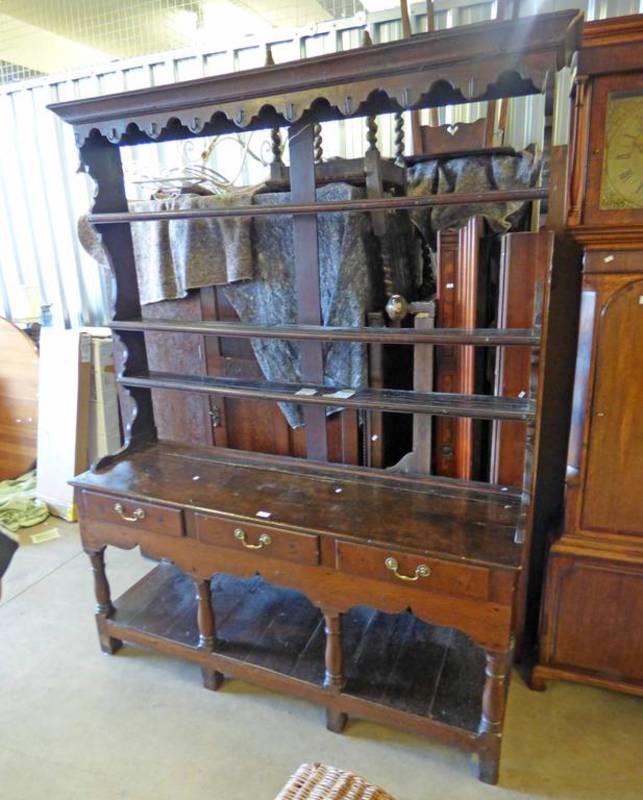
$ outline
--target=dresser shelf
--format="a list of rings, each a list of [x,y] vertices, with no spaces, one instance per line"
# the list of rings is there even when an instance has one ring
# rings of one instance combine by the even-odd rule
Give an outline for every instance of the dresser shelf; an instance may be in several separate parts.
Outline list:
[[[387,412],[440,415],[502,420],[534,420],[535,404],[529,399],[493,396],[436,392],[426,393],[411,391],[367,388],[352,390],[350,397],[332,396],[341,387],[331,387],[308,382],[293,384],[239,379],[184,375],[154,372],[140,372],[119,377],[119,382],[122,386],[178,390],[226,396],[251,398],[320,406],[370,409]],[[303,389],[316,390],[314,395],[296,394]]]
[[[423,344],[487,346],[522,346],[536,349],[540,347],[541,332],[536,329],[495,329],[491,328],[475,329],[437,328],[430,329],[371,327],[337,327],[309,325],[263,325],[238,322],[212,321],[119,320],[111,322],[109,326],[112,330],[175,333],[186,333],[200,335],[266,339],[335,341],[401,345]]]

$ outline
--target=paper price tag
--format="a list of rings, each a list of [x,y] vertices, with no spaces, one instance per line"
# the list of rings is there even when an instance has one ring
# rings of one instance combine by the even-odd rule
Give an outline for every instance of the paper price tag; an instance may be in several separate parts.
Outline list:
[[[350,390],[344,389],[346,390],[339,390],[333,393],[324,394],[323,397],[335,399],[347,399],[351,397],[355,394],[355,390]]]

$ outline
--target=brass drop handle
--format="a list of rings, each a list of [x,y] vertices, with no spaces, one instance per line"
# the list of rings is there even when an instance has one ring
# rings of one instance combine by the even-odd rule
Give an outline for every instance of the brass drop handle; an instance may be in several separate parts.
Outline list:
[[[116,503],[114,506],[114,511],[124,520],[128,522],[136,522],[144,519],[145,513],[142,508],[136,508],[134,511],[132,516],[127,516],[121,503]]]
[[[255,550],[261,549],[264,547],[268,547],[272,542],[271,537],[266,533],[260,534],[257,544],[249,544],[246,540],[246,534],[244,530],[240,528],[236,528],[234,531],[234,537],[242,543],[245,548]]]
[[[395,576],[400,579],[406,581],[416,581],[424,577],[429,577],[431,574],[431,570],[429,566],[424,563],[417,565],[414,576],[403,575],[398,572],[399,565],[397,560],[393,557],[387,557],[385,561],[385,565],[388,570],[394,573]]]

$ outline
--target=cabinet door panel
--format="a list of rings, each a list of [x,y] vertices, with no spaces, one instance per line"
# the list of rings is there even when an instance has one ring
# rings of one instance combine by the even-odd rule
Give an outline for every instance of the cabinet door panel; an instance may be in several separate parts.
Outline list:
[[[553,585],[553,604],[550,609],[551,621],[555,628],[549,657],[554,663],[563,667],[571,666],[594,671],[619,679],[623,677],[633,680],[643,680],[643,631],[640,622],[643,612],[643,573],[617,566],[580,560],[572,564],[568,559],[555,559],[548,579]]]
[[[589,437],[582,520],[582,528],[643,535],[643,279],[627,284],[613,295],[602,308],[596,335],[596,365]]]

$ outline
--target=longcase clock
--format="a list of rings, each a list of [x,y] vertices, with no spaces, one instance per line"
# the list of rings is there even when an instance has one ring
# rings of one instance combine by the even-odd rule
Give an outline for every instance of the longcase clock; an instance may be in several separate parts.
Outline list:
[[[584,249],[584,270],[572,426],[568,457],[565,526],[550,548],[541,616],[539,662],[532,672],[532,688],[542,689],[547,679],[573,680],[643,695],[643,387],[643,14],[586,24],[578,61],[572,143],[574,148],[570,181],[569,226]]]

